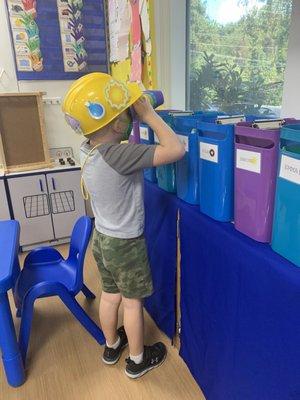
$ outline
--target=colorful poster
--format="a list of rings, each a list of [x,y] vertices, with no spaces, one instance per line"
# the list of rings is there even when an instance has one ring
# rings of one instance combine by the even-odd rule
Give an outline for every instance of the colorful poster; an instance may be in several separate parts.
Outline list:
[[[84,46],[86,40],[84,34],[84,27],[82,18],[83,2],[82,0],[69,0],[67,4],[62,0],[57,0],[58,11],[60,26],[62,48],[63,50],[64,66],[65,72],[71,72],[75,71],[77,72],[86,70],[87,64],[88,56]]]
[[[106,36],[106,28],[104,0],[6,0],[12,37],[15,53],[17,76],[19,80],[44,80],[75,79],[86,73],[95,71],[108,72],[108,66]]]
[[[144,49],[145,53],[149,56],[151,56],[152,50],[152,46],[150,28],[150,12],[149,3],[145,0],[140,0],[140,16],[141,20],[142,30],[144,37]]]
[[[130,81],[142,82],[142,45],[141,47],[142,37],[141,22],[140,15],[139,0],[130,0],[132,17],[131,36],[132,40],[131,59],[131,68]]]
[[[153,0],[108,0],[108,12],[109,28],[111,73],[117,79],[124,81],[137,81],[142,82],[146,89],[151,89],[156,87],[155,64],[155,56],[152,45],[154,30],[154,23]]]
[[[131,21],[130,6],[128,1],[120,0],[111,0],[108,2],[109,24],[110,53],[110,62],[119,62],[127,59],[129,55],[129,38],[131,26]]]
[[[28,71],[32,72],[34,71],[39,72],[43,70],[43,59],[40,47],[39,27],[36,22],[36,1],[28,0],[13,1],[9,0],[8,5],[10,21],[16,56],[16,63],[18,71]]]

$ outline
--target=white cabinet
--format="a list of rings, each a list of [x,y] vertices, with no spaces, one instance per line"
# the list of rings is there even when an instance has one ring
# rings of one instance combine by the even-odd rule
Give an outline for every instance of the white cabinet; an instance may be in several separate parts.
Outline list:
[[[14,218],[19,221],[21,226],[20,239],[20,244],[21,246],[53,240],[54,236],[46,180],[44,173],[39,175],[25,175],[13,178],[8,178],[8,184],[13,210]]]
[[[74,171],[67,171],[47,174],[47,180],[49,195],[49,199],[51,207],[53,223],[55,235],[57,239],[69,237],[72,231],[75,221],[81,216],[86,214],[84,201],[81,194],[80,183],[81,171],[76,170]]]
[[[14,216],[14,218],[20,222],[21,228],[20,245],[24,246],[66,238],[70,237],[75,221],[81,216],[86,214],[84,201],[81,194],[80,187],[80,182],[81,170],[65,170],[49,173],[47,172],[39,174],[23,174],[16,177],[8,177],[8,183]]]
[[[8,220],[10,219],[10,215],[7,198],[5,186],[4,181],[3,179],[0,179],[0,220]]]

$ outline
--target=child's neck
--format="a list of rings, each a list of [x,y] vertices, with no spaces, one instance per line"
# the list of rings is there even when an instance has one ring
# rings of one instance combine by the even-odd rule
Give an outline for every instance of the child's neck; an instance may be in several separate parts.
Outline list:
[[[91,138],[89,142],[92,147],[102,144],[109,144],[107,143],[114,144],[118,144],[122,141],[121,140],[113,136],[109,135],[103,137],[99,137]]]

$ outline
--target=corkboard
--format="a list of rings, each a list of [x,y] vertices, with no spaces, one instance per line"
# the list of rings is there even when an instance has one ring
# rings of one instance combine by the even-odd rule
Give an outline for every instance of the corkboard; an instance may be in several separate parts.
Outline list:
[[[0,124],[1,142],[0,144],[2,156],[5,172],[12,172],[42,168],[50,166],[50,158],[45,136],[41,94],[31,93],[26,94],[6,94],[0,95]]]

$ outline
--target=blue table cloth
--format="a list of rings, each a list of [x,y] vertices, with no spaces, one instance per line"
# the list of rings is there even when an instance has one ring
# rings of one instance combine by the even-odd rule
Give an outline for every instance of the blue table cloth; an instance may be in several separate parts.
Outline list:
[[[182,316],[181,345],[180,353],[208,400],[300,400],[300,269],[273,252],[270,246],[258,243],[237,232],[232,224],[216,222],[198,212],[199,209],[180,202],[181,275],[181,312]]]
[[[173,195],[162,190],[155,185],[149,182],[145,182],[145,236],[147,243],[148,252],[154,287],[154,294],[145,301],[145,307],[160,329],[171,339],[175,336],[176,326],[176,277],[177,255],[177,213],[178,209],[177,198]]]

